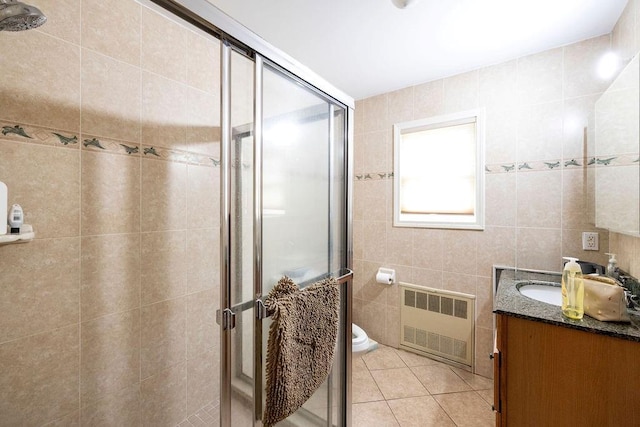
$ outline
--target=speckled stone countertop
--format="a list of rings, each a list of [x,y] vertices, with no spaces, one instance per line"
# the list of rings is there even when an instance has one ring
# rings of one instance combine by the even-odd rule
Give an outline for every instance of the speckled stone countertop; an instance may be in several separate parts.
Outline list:
[[[640,342],[640,312],[630,310],[631,323],[613,322],[602,322],[585,315],[581,321],[576,321],[565,318],[562,314],[560,307],[535,300],[522,295],[517,289],[517,283],[530,280],[534,281],[549,282],[560,284],[561,278],[560,273],[538,273],[517,270],[506,269],[501,272],[499,282],[494,301],[494,313],[503,314],[541,322],[553,324],[574,329],[612,336],[630,340]]]

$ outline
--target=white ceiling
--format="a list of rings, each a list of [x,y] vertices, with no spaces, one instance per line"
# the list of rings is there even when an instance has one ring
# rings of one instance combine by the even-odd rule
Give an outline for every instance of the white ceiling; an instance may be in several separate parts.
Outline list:
[[[356,100],[498,63],[611,32],[628,0],[418,0],[406,9],[398,9],[388,0],[207,0],[269,42],[321,76]]]

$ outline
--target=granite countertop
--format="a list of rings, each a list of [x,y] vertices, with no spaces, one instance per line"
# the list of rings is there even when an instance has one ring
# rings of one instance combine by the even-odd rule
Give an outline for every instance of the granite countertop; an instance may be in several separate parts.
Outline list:
[[[535,300],[520,294],[516,287],[517,282],[530,280],[556,283],[560,284],[561,278],[560,273],[544,273],[507,269],[501,270],[500,278],[494,301],[494,313],[518,317],[585,331],[617,337],[634,341],[640,342],[640,312],[629,310],[632,323],[614,322],[602,322],[585,315],[581,321],[570,320],[563,316],[560,307]]]

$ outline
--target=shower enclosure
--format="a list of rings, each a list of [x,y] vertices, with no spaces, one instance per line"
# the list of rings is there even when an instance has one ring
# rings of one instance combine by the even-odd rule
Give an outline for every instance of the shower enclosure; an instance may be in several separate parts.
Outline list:
[[[349,140],[353,101],[236,23],[205,0],[148,0],[39,2],[40,12],[15,1],[0,0],[0,28],[10,23],[11,29],[29,29],[47,16],[46,24],[28,31],[0,31],[0,106],[0,180],[8,186],[9,204],[20,204],[36,238],[27,243],[0,245],[0,426],[89,425],[155,426],[197,425],[258,426],[265,406],[265,343],[270,321],[262,309],[262,299],[281,276],[287,274],[303,287],[330,274],[341,280],[340,338],[330,377],[311,398],[281,425],[347,425],[349,410],[350,305],[349,178]]]
[[[349,425],[350,400],[351,315],[350,310],[351,279],[350,262],[350,205],[349,140],[353,101],[308,72],[203,1],[155,2],[221,38],[220,213],[220,307],[216,316],[220,331],[220,425],[259,425],[265,403],[264,387],[266,347],[270,321],[261,302],[278,280],[285,274],[302,287],[329,276],[339,279],[341,293],[340,327],[335,361],[329,378],[299,410],[281,424],[286,425]]]

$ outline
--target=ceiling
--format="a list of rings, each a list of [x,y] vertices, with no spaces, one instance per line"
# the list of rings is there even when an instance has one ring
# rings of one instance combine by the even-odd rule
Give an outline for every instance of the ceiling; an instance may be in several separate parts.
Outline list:
[[[628,0],[417,0],[405,9],[398,9],[388,0],[207,0],[230,16],[334,85],[357,100],[417,84],[438,79],[597,36],[610,33]]]

